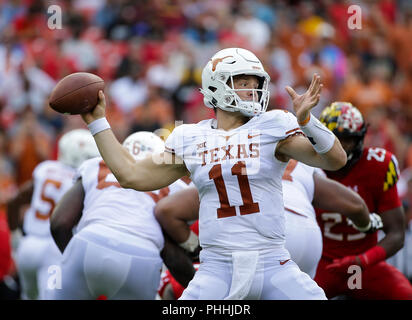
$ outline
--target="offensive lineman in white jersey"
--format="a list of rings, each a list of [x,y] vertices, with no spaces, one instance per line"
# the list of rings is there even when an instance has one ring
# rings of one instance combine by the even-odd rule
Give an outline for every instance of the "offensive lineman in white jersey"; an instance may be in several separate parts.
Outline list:
[[[369,211],[367,205],[357,193],[332,179],[328,179],[320,169],[313,168],[295,160],[291,160],[286,168],[282,179],[283,195],[286,217],[286,247],[290,253],[293,260],[299,267],[313,279],[316,273],[317,266],[322,254],[322,234],[317,222],[314,208],[326,210],[329,212],[340,212],[350,219],[353,226],[360,231],[367,233],[372,233],[383,227],[382,221],[379,215],[374,213],[370,214],[369,219],[371,223],[365,228],[357,227],[363,225],[368,219]]]
[[[287,87],[296,115],[280,110],[266,112],[269,98],[268,88],[270,79],[258,58],[250,51],[238,48],[229,48],[217,52],[202,71],[202,91],[206,106],[216,109],[216,118],[194,124],[177,126],[167,140],[165,152],[156,157],[149,157],[137,162],[124,150],[113,134],[105,117],[105,98],[103,92],[99,92],[99,103],[93,111],[82,115],[93,135],[103,158],[122,186],[142,191],[159,189],[188,174],[200,192],[199,227],[201,250],[201,267],[183,294],[182,299],[325,299],[324,293],[308,275],[300,271],[295,262],[279,263],[290,258],[285,246],[285,221],[282,194],[281,179],[288,160],[292,158],[310,165],[332,170],[340,169],[346,162],[346,154],[333,133],[325,128],[309,111],[319,102],[321,88],[320,77],[315,74],[307,92],[299,96],[292,88]]]
[[[56,204],[67,190],[71,188],[77,167],[85,160],[95,157],[99,154],[97,147],[89,131],[85,129],[76,129],[64,134],[58,142],[58,161],[49,160],[41,163],[33,170],[33,179],[22,188],[17,196],[8,203],[8,218],[11,230],[19,226],[19,216],[22,206],[30,203],[30,208],[25,212],[22,229],[25,235],[20,242],[16,254],[17,269],[22,288],[22,299],[44,299],[45,292],[49,275],[48,271],[51,266],[58,265],[61,255],[50,234],[50,223],[49,219]]]
[[[162,197],[187,187],[186,183],[180,180],[161,190],[153,192],[138,192],[132,189],[123,189],[100,157],[85,161],[79,169],[78,180],[57,205],[51,219],[51,232],[59,248],[64,253],[61,265],[62,284],[60,290],[48,290],[47,298],[52,300],[69,299],[133,299],[146,300],[155,298],[160,279],[160,274],[163,263],[160,254],[164,244],[162,231],[153,214],[155,203]],[[125,149],[137,160],[143,158],[149,154],[164,150],[164,142],[152,132],[138,132],[129,136],[124,142]],[[72,229],[77,223],[76,232],[73,237]]]

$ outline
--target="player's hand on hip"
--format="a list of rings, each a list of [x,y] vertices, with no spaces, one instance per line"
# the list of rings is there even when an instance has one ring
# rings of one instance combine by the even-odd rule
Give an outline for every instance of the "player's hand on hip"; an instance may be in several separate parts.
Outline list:
[[[321,83],[320,76],[316,72],[313,76],[311,83],[308,89],[304,94],[300,95],[295,92],[294,89],[289,86],[285,88],[292,100],[293,106],[294,111],[298,121],[300,123],[304,122],[308,117],[312,108],[318,104],[320,97],[320,93],[323,86]]]
[[[100,90],[98,94],[99,94],[99,97],[98,102],[95,108],[90,112],[82,114],[81,115],[86,124],[89,124],[95,120],[106,117],[105,116],[105,111],[106,105],[105,96],[102,90]]]

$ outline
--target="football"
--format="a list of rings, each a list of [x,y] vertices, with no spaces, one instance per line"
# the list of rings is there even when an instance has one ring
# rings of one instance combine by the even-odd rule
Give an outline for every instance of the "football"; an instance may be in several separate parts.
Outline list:
[[[77,72],[69,75],[60,80],[55,87],[52,92],[49,99],[49,104],[51,108],[60,113],[67,114],[80,114],[90,112],[97,105],[98,99],[98,94],[99,90],[103,90],[105,85],[104,80],[95,74],[83,72]]]

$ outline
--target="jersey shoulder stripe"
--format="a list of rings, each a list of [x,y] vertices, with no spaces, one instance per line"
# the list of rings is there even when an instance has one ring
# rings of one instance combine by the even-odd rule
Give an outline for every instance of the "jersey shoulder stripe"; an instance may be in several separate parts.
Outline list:
[[[399,178],[399,169],[396,157],[392,155],[389,162],[383,187],[383,190],[386,191],[388,190],[396,184]]]
[[[377,147],[371,147],[366,150],[363,157],[365,164],[369,167],[369,171],[373,173],[375,177],[381,181],[382,185],[383,191],[386,191],[393,187],[397,182],[399,178],[400,173],[398,163],[396,156],[389,151],[385,149]]]

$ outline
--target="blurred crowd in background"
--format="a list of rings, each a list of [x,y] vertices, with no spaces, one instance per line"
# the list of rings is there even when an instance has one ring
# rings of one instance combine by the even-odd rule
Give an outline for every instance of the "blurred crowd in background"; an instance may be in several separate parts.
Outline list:
[[[78,0],[66,1],[0,0],[0,204],[4,211],[4,204],[24,182],[31,179],[32,170],[40,161],[56,158],[56,143],[61,135],[71,129],[85,127],[80,116],[63,116],[48,107],[48,97],[56,82],[70,73],[82,71],[95,73],[104,79],[109,121],[119,140],[138,130],[173,129],[176,120],[192,123],[213,116],[213,110],[204,107],[203,98],[199,91],[202,69],[212,55],[224,47],[242,47],[253,51],[262,61],[271,78],[271,97],[269,109],[278,108],[291,109],[291,102],[284,88],[288,85],[303,93],[315,71],[321,75],[324,86],[320,103],[314,110],[316,117],[330,103],[338,100],[351,102],[362,112],[369,124],[365,145],[386,148],[397,156],[402,173],[399,189],[410,216],[409,204],[412,200],[412,1],[406,0],[339,1],[329,0],[310,1],[230,0]],[[351,30],[348,26],[348,7],[353,4],[360,6],[362,15],[361,29]],[[63,19],[61,29],[49,29],[48,20],[54,12],[48,12],[49,5],[59,5]]]

